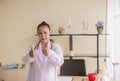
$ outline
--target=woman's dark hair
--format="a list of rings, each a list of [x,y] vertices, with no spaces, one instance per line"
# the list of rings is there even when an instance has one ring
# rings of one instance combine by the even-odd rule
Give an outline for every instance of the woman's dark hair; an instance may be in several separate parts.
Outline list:
[[[37,26],[37,30],[40,28],[38,27],[47,26],[49,29],[50,31],[50,27],[49,24],[44,21],[42,22]]]

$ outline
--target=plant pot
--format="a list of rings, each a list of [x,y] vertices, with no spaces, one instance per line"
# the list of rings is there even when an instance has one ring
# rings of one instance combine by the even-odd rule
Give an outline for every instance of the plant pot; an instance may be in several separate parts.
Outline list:
[[[98,27],[97,30],[98,34],[102,34],[103,28],[102,27]]]

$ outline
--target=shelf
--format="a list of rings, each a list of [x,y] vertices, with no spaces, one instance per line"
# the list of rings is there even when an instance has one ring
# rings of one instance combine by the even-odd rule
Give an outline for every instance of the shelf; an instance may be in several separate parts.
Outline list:
[[[75,57],[84,57],[97,58],[97,73],[99,73],[99,58],[102,57],[102,58],[105,57],[105,58],[110,56],[106,56],[102,55],[104,56],[101,55],[100,57],[99,52],[99,37],[103,36],[101,35],[105,36],[110,34],[52,34],[49,36],[68,36],[69,38],[69,51],[73,50],[73,39],[74,41],[73,37],[76,36],[88,36],[93,37],[91,36],[96,37],[96,46],[97,48],[96,55],[82,55],[76,56],[78,55],[73,56],[69,56],[65,55],[64,57],[69,57],[69,59],[73,59]]]
[[[76,55],[74,56],[70,56],[64,55],[64,57],[86,57],[97,58],[97,56],[91,55],[83,55],[79,56],[81,55],[77,56]],[[101,57],[110,57],[108,56],[98,56]]]
[[[49,36],[71,36],[69,35],[78,36],[91,36],[104,35],[109,35],[107,34],[52,34]]]
[[[81,57],[87,58],[88,57],[93,58],[97,58],[99,57],[92,55],[94,56],[91,55],[89,56],[65,56],[63,57],[69,57],[70,61],[71,60],[75,58],[74,57]],[[103,57],[107,58],[106,57],[108,58],[110,56],[99,56],[100,59],[100,57],[105,58]],[[76,58],[74,59],[78,59]],[[67,58],[65,58],[65,59],[66,59]]]
[[[84,36],[97,36],[99,34],[52,34],[49,36],[71,36],[69,35],[77,36],[81,36],[79,35]]]
[[[104,35],[110,35],[108,34],[52,34],[49,36],[71,36],[69,35],[78,36],[91,36]],[[34,35],[37,36],[37,34]]]

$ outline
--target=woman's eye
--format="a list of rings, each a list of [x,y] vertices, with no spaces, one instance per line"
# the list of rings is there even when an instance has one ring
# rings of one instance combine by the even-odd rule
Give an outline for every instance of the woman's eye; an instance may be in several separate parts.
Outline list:
[[[38,33],[38,35],[41,35],[41,33]]]
[[[47,34],[47,32],[44,32],[44,34]]]

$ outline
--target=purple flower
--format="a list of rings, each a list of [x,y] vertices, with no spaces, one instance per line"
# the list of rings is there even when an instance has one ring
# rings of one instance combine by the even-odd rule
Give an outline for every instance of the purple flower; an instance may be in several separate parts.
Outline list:
[[[103,27],[104,25],[103,21],[99,21],[96,23],[96,27]]]

